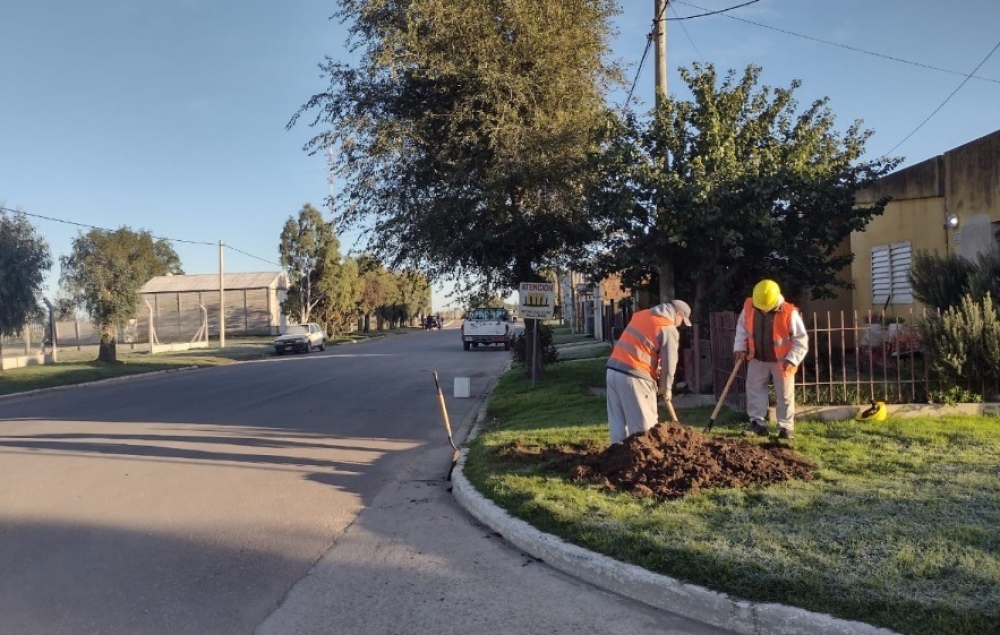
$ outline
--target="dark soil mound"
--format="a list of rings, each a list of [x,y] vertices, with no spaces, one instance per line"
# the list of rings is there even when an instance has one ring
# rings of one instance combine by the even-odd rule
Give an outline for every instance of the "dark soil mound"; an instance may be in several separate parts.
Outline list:
[[[662,423],[645,433],[629,436],[622,444],[612,445],[600,453],[587,456],[569,472],[572,478],[597,482],[612,489],[661,500],[696,494],[703,489],[717,487],[745,487],[771,484],[791,479],[812,480],[815,465],[796,454],[787,447],[775,444],[764,445],[745,440],[732,440],[717,436],[707,436],[695,429],[678,423]]]

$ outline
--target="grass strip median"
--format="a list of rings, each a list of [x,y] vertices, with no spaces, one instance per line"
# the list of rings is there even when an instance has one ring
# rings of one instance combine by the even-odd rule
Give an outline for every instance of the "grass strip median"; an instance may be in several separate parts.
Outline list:
[[[465,474],[481,492],[519,518],[582,547],[669,576],[749,600],[782,603],[915,635],[980,635],[1000,632],[1000,418],[953,416],[871,422],[798,422],[795,451],[817,465],[815,480],[744,489],[711,489],[691,497],[662,501],[611,491],[593,482],[574,480],[567,456],[598,452],[607,447],[603,360],[552,364],[534,388],[520,368],[503,376],[489,402],[485,427],[471,445]],[[709,418],[711,407],[679,410],[680,421],[700,428]],[[718,435],[741,437],[738,416],[728,413],[716,421]]]

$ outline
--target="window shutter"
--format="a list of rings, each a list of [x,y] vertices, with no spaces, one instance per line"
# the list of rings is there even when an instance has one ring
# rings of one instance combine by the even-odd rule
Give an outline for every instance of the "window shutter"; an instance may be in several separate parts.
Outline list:
[[[890,250],[888,245],[872,248],[871,255],[872,285],[872,301],[874,305],[884,305],[890,296],[891,288]]]
[[[872,277],[872,300],[874,305],[883,305],[888,301],[894,304],[913,304],[912,290],[908,277],[911,260],[911,245],[908,241],[873,247],[871,253]]]
[[[892,277],[891,284],[894,304],[913,304],[912,289],[908,278],[911,260],[911,242],[903,242],[889,245]]]

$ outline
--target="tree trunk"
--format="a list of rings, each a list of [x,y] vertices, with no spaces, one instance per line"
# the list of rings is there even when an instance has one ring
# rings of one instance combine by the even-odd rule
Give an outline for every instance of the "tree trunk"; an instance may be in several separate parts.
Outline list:
[[[112,333],[103,332],[101,338],[100,346],[99,350],[98,361],[109,363],[117,363],[116,346],[116,336]]]
[[[657,267],[659,282],[659,303],[664,303],[675,299],[675,280],[674,267],[672,261],[667,258],[660,262]]]

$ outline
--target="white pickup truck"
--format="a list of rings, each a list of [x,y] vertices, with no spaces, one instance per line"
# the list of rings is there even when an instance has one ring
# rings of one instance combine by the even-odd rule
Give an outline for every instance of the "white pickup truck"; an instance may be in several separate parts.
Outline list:
[[[513,337],[510,312],[506,309],[500,308],[477,308],[468,312],[463,321],[461,329],[463,348],[467,351],[480,345],[502,345],[505,350],[510,350],[512,337]]]

